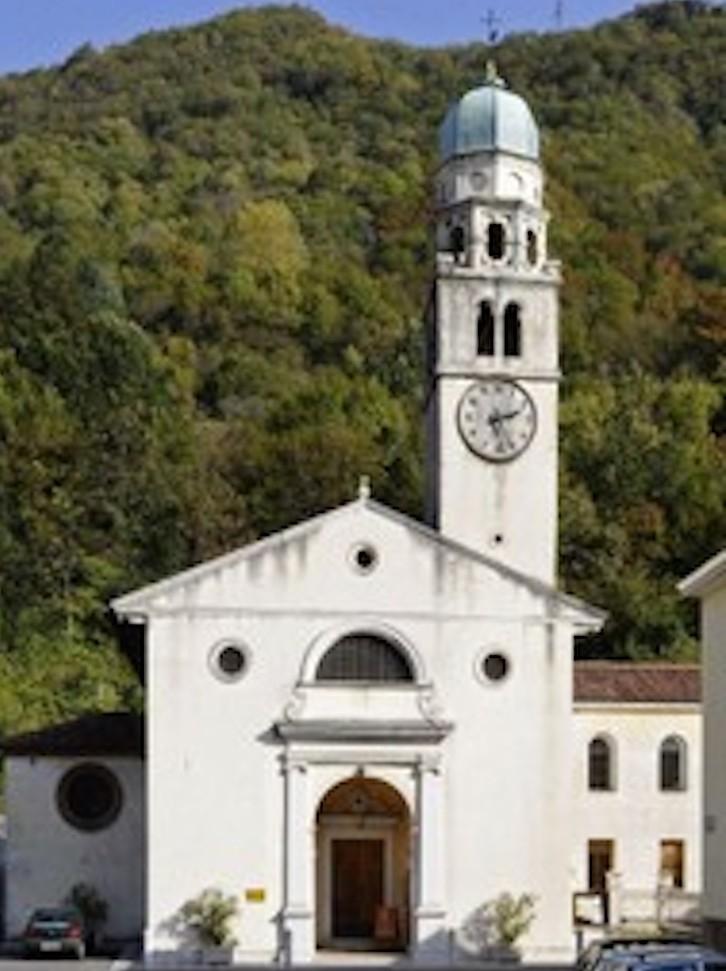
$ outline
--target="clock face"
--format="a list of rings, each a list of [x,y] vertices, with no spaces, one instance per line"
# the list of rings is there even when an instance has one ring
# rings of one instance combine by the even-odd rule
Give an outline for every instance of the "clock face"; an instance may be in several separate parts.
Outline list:
[[[460,400],[458,411],[458,423],[460,434],[469,448],[476,454],[489,461],[502,462],[514,459],[525,450],[533,438],[536,430],[536,411],[534,403],[527,391],[514,381],[503,379],[481,380],[468,388]]]

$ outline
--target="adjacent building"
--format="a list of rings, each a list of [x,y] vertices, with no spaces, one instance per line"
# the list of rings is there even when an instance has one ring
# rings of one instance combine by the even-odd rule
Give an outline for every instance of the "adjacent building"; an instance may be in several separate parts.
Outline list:
[[[607,918],[613,923],[696,922],[702,881],[702,733],[700,667],[689,665],[577,662],[574,673],[574,776],[572,817],[573,891],[601,894],[609,890],[609,913],[603,914],[585,897],[579,917]]]
[[[698,598],[700,602],[703,674],[704,736],[704,879],[703,912],[705,933],[711,942],[722,949],[726,949],[726,807],[726,772],[724,768],[724,750],[726,746],[726,549],[709,560],[683,580],[679,586],[683,595]]]

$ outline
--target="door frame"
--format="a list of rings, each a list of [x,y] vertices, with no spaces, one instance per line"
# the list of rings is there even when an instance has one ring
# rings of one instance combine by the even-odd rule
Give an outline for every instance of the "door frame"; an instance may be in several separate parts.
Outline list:
[[[393,904],[394,833],[397,822],[396,818],[367,817],[362,822],[355,816],[328,816],[322,818],[319,824],[319,855],[317,863],[317,929],[319,946],[334,946],[340,940],[342,947],[344,939],[336,939],[332,935],[333,909],[332,889],[333,885],[332,873],[333,861],[332,842],[337,839],[352,840],[377,840],[383,842],[383,905]]]

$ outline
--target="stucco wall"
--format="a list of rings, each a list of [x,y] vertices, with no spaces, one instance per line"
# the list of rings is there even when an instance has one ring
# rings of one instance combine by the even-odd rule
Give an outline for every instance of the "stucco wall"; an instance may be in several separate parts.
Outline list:
[[[62,903],[72,886],[80,881],[92,884],[109,904],[109,915],[105,931],[110,937],[129,938],[139,935],[143,924],[144,898],[143,871],[144,840],[143,809],[143,766],[141,760],[129,758],[95,758],[91,760],[42,757],[9,757],[6,761],[6,789],[8,822],[7,865],[7,935],[12,938],[22,931],[30,911],[35,907]],[[116,775],[124,795],[120,814],[110,826],[97,832],[82,832],[65,822],[56,805],[56,794],[59,781],[67,770],[83,761],[103,764]]]
[[[702,608],[703,678],[705,725],[705,842],[705,887],[703,911],[705,917],[726,921],[726,790],[726,773],[724,769],[724,745],[726,741],[726,581],[704,597]]]
[[[621,874],[624,889],[654,890],[659,877],[661,840],[678,839],[684,842],[684,889],[698,893],[702,886],[701,822],[702,818],[702,720],[699,705],[619,705],[591,704],[576,706],[574,718],[575,741],[572,816],[573,825],[572,868],[574,890],[588,890],[588,840],[609,838],[615,842],[615,870]],[[680,735],[687,744],[687,784],[684,791],[661,791],[659,785],[659,748],[664,739],[671,735]],[[615,745],[615,791],[589,791],[588,786],[588,744],[596,735],[607,735]]]

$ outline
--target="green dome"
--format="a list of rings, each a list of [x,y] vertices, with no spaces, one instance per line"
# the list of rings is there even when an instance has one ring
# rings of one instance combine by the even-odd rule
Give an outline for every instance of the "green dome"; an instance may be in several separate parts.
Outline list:
[[[440,153],[444,161],[454,156],[471,154],[482,151],[502,151],[536,160],[539,158],[539,132],[530,108],[522,98],[506,89],[503,82],[497,78],[468,92],[450,107],[440,129]]]

